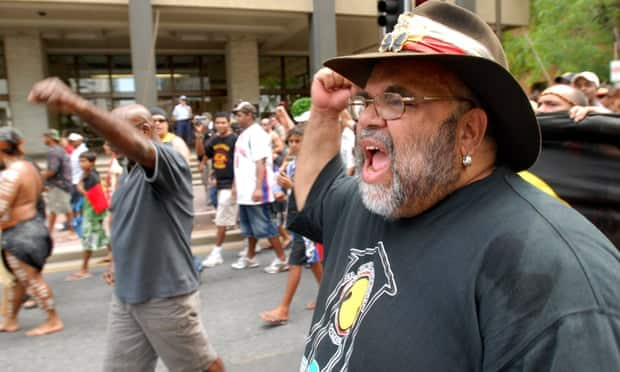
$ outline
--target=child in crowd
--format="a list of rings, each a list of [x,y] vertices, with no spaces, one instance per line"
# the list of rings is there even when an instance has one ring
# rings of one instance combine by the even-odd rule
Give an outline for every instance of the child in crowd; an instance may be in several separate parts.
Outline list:
[[[268,325],[283,325],[288,321],[290,305],[300,281],[302,271],[302,266],[309,265],[317,281],[319,284],[322,276],[322,246],[296,233],[292,233],[293,237],[291,251],[289,257],[289,270],[286,289],[283,297],[280,303],[275,309],[261,313],[260,316]],[[295,159],[282,165],[282,170],[278,178],[278,184],[287,191],[288,197],[288,211],[287,219],[292,220],[295,214],[294,199],[294,195],[292,191],[295,168]],[[295,156],[298,154],[303,136],[303,129],[298,126],[290,130],[287,135],[286,141],[289,147],[289,156]],[[314,302],[305,307],[309,309],[314,308]]]
[[[79,155],[79,164],[83,171],[83,178],[76,188],[84,197],[82,235],[81,239],[83,250],[83,261],[81,270],[69,276],[67,280],[71,281],[83,279],[90,277],[89,266],[89,261],[94,250],[109,246],[109,239],[104,229],[103,223],[106,217],[109,204],[102,187],[100,178],[95,168],[96,154],[90,151],[87,151]]]

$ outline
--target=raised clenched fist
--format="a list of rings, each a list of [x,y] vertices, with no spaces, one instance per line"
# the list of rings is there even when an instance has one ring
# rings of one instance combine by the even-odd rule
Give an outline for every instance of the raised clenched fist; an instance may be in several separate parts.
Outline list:
[[[336,116],[346,107],[348,99],[357,88],[353,83],[334,71],[328,68],[323,68],[315,74],[313,81],[311,90],[312,100],[312,107],[313,111],[329,113]]]
[[[28,101],[32,103],[37,103],[44,104],[53,109],[66,113],[73,113],[78,111],[81,105],[87,103],[83,99],[76,94],[65,84],[60,79],[53,77],[55,78],[49,78],[39,82],[34,85],[28,96]]]

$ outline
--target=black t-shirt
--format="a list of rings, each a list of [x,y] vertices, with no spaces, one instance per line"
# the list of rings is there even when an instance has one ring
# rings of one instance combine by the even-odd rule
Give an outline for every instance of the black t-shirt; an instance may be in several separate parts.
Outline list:
[[[83,179],[83,186],[85,191],[89,190],[95,186],[100,183],[100,177],[98,173],[95,169],[91,169],[89,173]]]
[[[324,273],[301,370],[342,371],[619,371],[620,364],[620,257],[609,241],[582,216],[569,207],[538,191],[506,168],[498,168],[491,176],[460,189],[421,215],[389,221],[368,211],[363,205],[358,192],[358,179],[344,176],[342,161],[337,157],[327,165],[312,188],[305,207],[291,225],[292,229],[313,240],[323,242],[325,247]]]
[[[234,149],[237,138],[236,134],[230,134],[229,136],[223,137],[216,135],[207,140],[204,145],[205,149],[205,155],[212,160],[212,167],[217,183],[217,189],[231,189],[234,179],[234,166],[233,162],[234,156]]]

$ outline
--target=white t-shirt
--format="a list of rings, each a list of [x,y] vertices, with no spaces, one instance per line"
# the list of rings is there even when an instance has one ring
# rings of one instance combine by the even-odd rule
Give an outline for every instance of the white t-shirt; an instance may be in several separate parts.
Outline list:
[[[72,177],[72,184],[77,185],[81,180],[83,173],[83,171],[79,163],[79,156],[84,152],[89,151],[85,143],[81,143],[78,147],[74,149],[70,156],[71,171]]]
[[[271,139],[270,135],[264,131],[259,124],[254,123],[240,134],[235,145],[234,162],[234,171],[238,205],[258,205],[274,202],[273,187],[275,184],[275,178],[273,170]],[[263,200],[260,202],[252,201],[252,195],[255,191],[256,181],[256,161],[266,158],[265,165],[265,174],[263,180],[262,188],[263,194]]]
[[[191,118],[191,107],[188,105],[177,104],[174,109],[172,114],[177,121],[182,120],[187,120]]]

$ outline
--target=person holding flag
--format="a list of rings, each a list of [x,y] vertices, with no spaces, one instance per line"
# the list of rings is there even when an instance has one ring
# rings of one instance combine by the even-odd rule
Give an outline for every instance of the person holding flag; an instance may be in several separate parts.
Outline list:
[[[103,225],[109,207],[109,203],[103,190],[99,175],[95,168],[96,154],[90,151],[87,151],[79,155],[79,163],[83,173],[82,181],[76,186],[78,190],[84,197],[82,235],[81,239],[83,248],[83,260],[81,270],[69,276],[66,280],[71,281],[84,279],[92,276],[89,271],[89,262],[93,251],[105,247],[109,247],[110,242]]]

